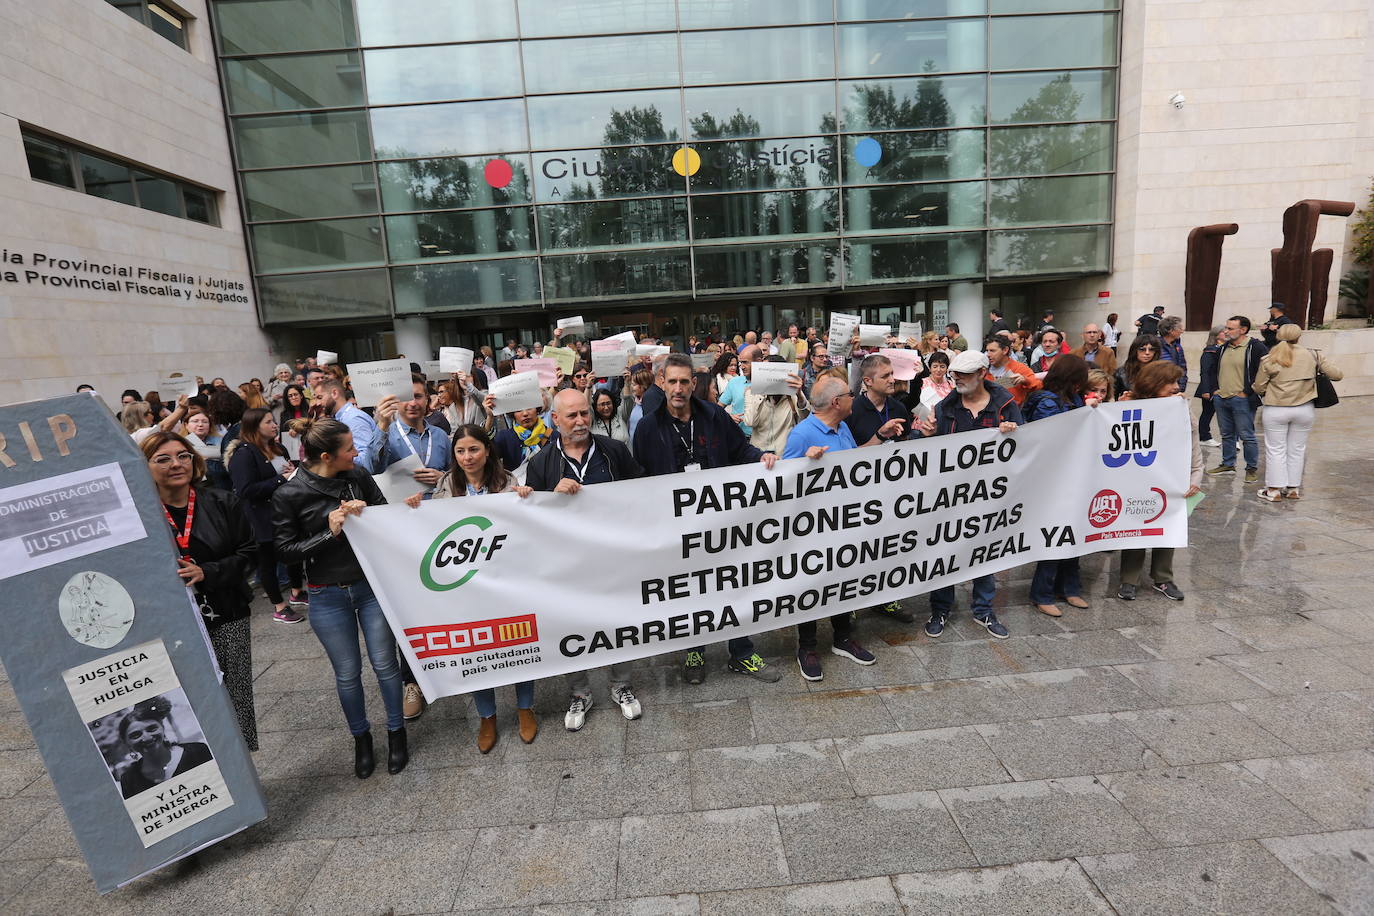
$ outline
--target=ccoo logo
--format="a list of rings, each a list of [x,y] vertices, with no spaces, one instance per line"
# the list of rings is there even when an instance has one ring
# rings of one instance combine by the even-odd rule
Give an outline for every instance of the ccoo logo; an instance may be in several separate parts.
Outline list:
[[[469,516],[455,523],[438,535],[427,550],[420,564],[420,576],[422,583],[427,589],[441,592],[458,588],[473,578],[480,571],[480,564],[490,559],[502,546],[507,536],[503,534],[486,535],[493,523],[488,519],[480,516]],[[471,526],[475,532],[463,531]]]
[[[1122,421],[1112,425],[1110,433],[1109,452],[1101,455],[1104,465],[1109,468],[1121,468],[1133,459],[1138,466],[1148,467],[1154,463],[1158,453],[1152,449],[1154,434],[1154,421],[1142,421],[1142,411],[1138,409],[1127,409],[1122,412]]]

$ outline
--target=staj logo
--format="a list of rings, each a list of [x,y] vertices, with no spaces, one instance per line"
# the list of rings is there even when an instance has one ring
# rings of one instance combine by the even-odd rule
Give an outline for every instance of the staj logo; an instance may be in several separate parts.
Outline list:
[[[469,516],[455,523],[441,533],[432,543],[422,559],[419,572],[422,583],[429,590],[441,592],[456,589],[472,579],[480,570],[480,564],[490,559],[503,545],[507,536],[503,534],[486,535],[493,523],[488,519],[480,516]],[[476,535],[462,530],[469,527],[476,528]]]
[[[1101,455],[1104,465],[1110,468],[1121,468],[1133,459],[1139,467],[1148,467],[1154,463],[1158,453],[1152,447],[1154,439],[1154,421],[1142,421],[1142,411],[1138,409],[1127,409],[1122,412],[1122,422],[1111,425],[1109,452]]]
[[[510,617],[470,622],[405,628],[404,633],[419,660],[438,656],[452,656],[537,642],[539,638],[534,613]]]

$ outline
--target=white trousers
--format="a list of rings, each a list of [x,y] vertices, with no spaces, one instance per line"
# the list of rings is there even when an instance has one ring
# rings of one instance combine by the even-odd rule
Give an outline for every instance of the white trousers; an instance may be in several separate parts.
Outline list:
[[[1265,483],[1269,488],[1301,487],[1307,443],[1315,418],[1315,408],[1313,402],[1296,407],[1265,406],[1263,412],[1263,427],[1266,455]]]

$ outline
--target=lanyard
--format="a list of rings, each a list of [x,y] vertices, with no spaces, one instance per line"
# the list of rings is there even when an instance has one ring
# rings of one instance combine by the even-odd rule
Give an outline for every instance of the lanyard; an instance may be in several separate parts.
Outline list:
[[[196,496],[194,488],[189,490],[185,525],[184,530],[179,531],[166,506],[163,506],[165,517],[172,530],[177,544],[181,551],[183,558],[190,559],[189,550],[190,537],[194,519]]]
[[[421,462],[428,468],[429,462],[432,458],[432,450],[433,442],[432,429],[426,425],[425,432],[418,437],[425,443],[426,456]],[[400,424],[407,430],[400,433],[401,438],[412,455],[419,458],[418,452],[409,438],[409,427],[404,424]]]
[[[694,416],[689,420],[687,437],[684,439],[681,434],[680,428],[674,423],[674,432],[683,446],[686,453],[687,463],[692,463],[694,456],[692,444],[694,440]]]
[[[572,459],[568,457],[561,447],[561,444],[556,444],[561,458],[567,466],[571,469],[579,484],[583,482],[584,476],[595,453],[595,444],[593,441],[588,449],[583,462],[580,466]]]

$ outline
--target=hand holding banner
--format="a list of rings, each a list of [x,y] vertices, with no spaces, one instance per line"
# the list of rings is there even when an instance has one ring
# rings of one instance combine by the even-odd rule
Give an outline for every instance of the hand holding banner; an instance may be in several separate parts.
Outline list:
[[[912,340],[919,341],[923,334],[923,325],[921,321],[913,322],[900,322],[899,327],[898,336],[903,343]]]
[[[885,345],[888,337],[891,333],[889,326],[884,324],[860,324],[859,329],[860,337],[859,342],[862,347],[881,347]]]
[[[922,368],[919,351],[893,348],[883,348],[878,351],[880,355],[887,357],[893,365],[894,379],[912,381]]]
[[[460,373],[471,374],[472,365],[474,357],[474,351],[461,347],[439,347],[439,353],[440,371],[447,374]]]
[[[759,395],[786,395],[795,396],[797,390],[788,385],[789,378],[798,376],[798,369],[795,363],[755,362],[752,367],[750,390]]]
[[[577,354],[575,350],[565,347],[546,346],[543,350],[543,358],[554,360],[565,376],[571,375],[574,370],[577,360]]]
[[[537,372],[517,372],[509,376],[497,379],[490,387],[490,393],[494,400],[493,412],[497,414],[506,414],[525,409],[543,409],[543,399],[540,389],[540,380]]]
[[[158,381],[157,390],[162,401],[169,406],[175,405],[180,396],[193,397],[198,393],[198,385],[194,374],[189,372],[171,372],[162,376]]]
[[[317,350],[316,359],[317,366],[324,366],[338,363],[338,354],[332,351],[322,350]]]
[[[514,359],[513,369],[515,373],[521,373],[528,372],[537,373],[539,386],[545,388],[551,388],[557,385],[557,372],[558,364],[554,359],[546,358]]]
[[[859,316],[840,313],[833,313],[831,317],[827,346],[832,360],[838,359],[848,362],[852,349],[852,339],[854,331],[858,329],[860,322]]]
[[[349,381],[359,407],[376,407],[385,396],[392,395],[403,401],[409,401],[413,394],[410,364],[407,359],[394,359],[349,364],[348,369]]]
[[[595,376],[609,378],[619,376],[626,368],[630,352],[626,348],[623,340],[609,339],[591,342],[592,364],[592,371]]]
[[[557,320],[557,328],[564,332],[564,336],[571,335],[583,335],[586,331],[586,327],[582,316],[576,316]]]

